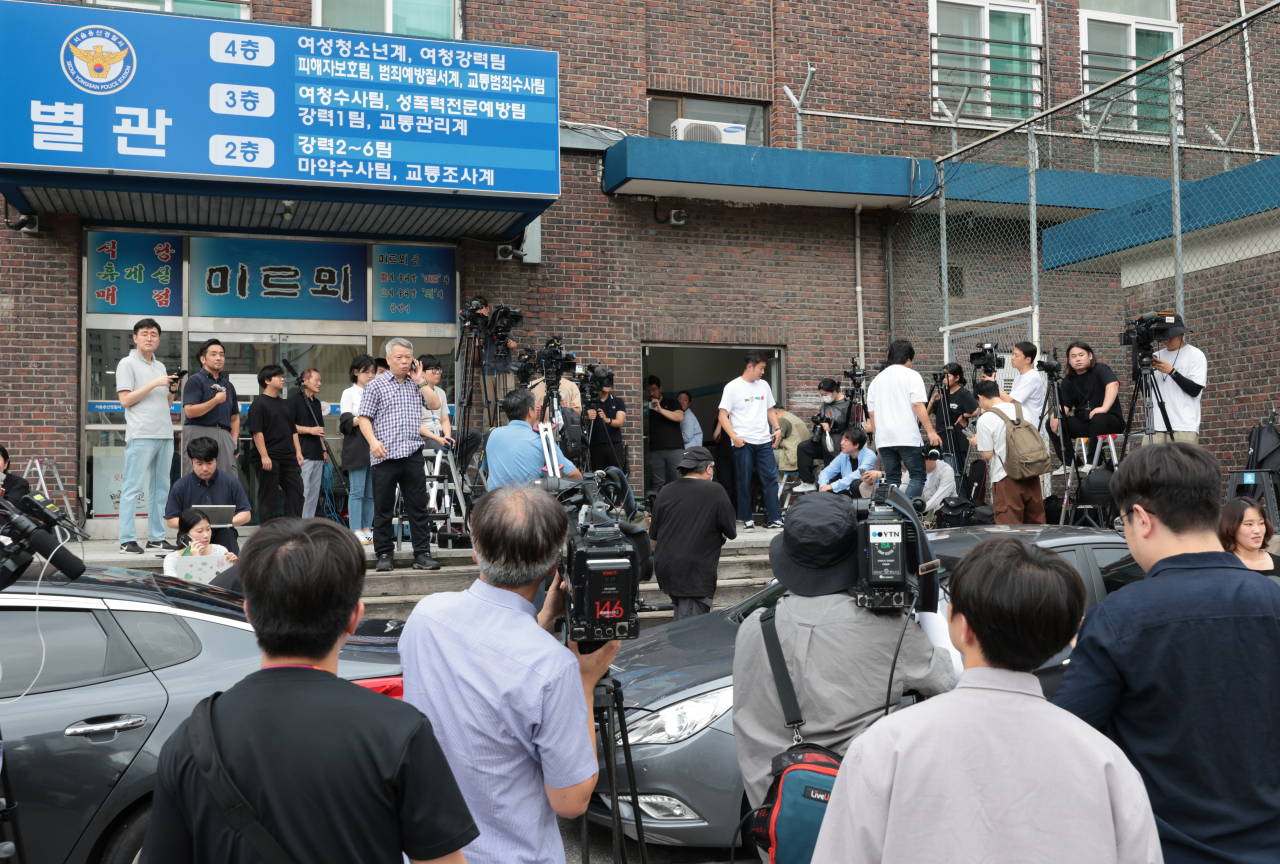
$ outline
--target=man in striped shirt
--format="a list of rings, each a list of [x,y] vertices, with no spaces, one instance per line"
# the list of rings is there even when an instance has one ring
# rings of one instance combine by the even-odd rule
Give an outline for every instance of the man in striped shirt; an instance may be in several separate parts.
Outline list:
[[[369,383],[361,397],[359,427],[369,444],[373,479],[374,518],[373,529],[377,572],[393,571],[392,553],[394,541],[392,522],[396,488],[400,491],[409,518],[414,555],[413,569],[438,570],[440,565],[430,556],[425,469],[422,451],[424,441],[420,434],[423,407],[432,410],[440,409],[442,403],[420,365],[415,361],[412,343],[402,338],[393,338],[386,343],[385,352],[390,370],[380,374]]]

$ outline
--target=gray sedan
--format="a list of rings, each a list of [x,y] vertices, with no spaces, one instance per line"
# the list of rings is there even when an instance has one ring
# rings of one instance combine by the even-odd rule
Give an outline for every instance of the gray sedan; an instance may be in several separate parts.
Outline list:
[[[625,643],[614,664],[614,676],[622,683],[628,711],[628,724],[646,839],[657,844],[728,847],[747,805],[737,759],[732,726],[732,667],[737,625],[757,608],[772,606],[785,590],[776,582],[732,607],[646,631],[635,642]],[[1066,557],[1084,579],[1088,609],[1107,594],[1144,577],[1119,535],[1107,530],[1052,526],[989,526],[930,532],[933,549],[943,563],[944,598],[948,571],[979,541],[995,534],[1013,534]],[[1036,671],[1048,698],[1056,693],[1069,660],[1069,647]],[[587,817],[598,824],[610,824],[611,814],[606,775],[602,765],[601,780]],[[618,763],[619,787],[627,793],[625,768],[619,748]],[[620,809],[624,821],[632,818],[629,795],[624,794]],[[628,835],[634,837],[634,827],[628,822]]]

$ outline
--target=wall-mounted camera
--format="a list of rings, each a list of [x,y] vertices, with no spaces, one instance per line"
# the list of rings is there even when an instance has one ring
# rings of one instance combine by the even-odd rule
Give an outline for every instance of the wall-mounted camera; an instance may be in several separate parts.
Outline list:
[[[686,224],[688,220],[688,216],[685,210],[672,210],[669,214],[669,224],[676,226],[682,226]]]

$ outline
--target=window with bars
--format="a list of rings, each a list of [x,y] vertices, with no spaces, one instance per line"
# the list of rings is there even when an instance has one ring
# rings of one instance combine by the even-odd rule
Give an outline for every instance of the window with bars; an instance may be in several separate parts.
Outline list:
[[[1181,29],[1174,19],[1173,0],[1081,0],[1080,15],[1082,85],[1086,93],[1095,91],[1104,85],[1170,52],[1181,44]],[[1169,73],[1166,65],[1160,63],[1148,72],[1130,79],[1125,86],[1113,88],[1103,98],[1087,100],[1085,116],[1091,132],[1124,132],[1168,136],[1170,110]],[[1175,78],[1174,110],[1178,110],[1176,97],[1182,83]]]
[[[931,48],[932,114],[944,118],[1015,120],[1026,118],[1042,109],[1042,61],[1040,11],[1038,5],[1020,0],[934,0],[931,4]]]

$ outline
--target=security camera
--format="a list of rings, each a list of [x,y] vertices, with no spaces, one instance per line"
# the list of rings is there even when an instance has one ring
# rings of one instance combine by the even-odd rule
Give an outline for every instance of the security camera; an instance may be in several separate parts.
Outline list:
[[[688,220],[688,216],[686,212],[682,210],[672,210],[669,214],[669,224],[676,226],[681,226],[686,224]]]
[[[27,214],[25,215],[20,215],[15,219],[11,221],[7,217],[4,219],[5,225],[11,229],[25,233],[35,233],[39,231],[38,215]]]
[[[525,257],[525,252],[510,245],[502,245],[497,247],[497,259],[501,261],[517,260],[522,261]]]

